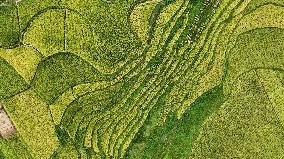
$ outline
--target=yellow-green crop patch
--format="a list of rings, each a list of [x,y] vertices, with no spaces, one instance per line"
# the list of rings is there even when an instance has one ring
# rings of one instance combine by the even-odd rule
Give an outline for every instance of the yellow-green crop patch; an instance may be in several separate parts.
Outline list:
[[[0,153],[0,157],[5,158],[23,159],[28,159],[32,158],[32,153],[25,142],[24,141],[22,137],[18,134],[15,134],[17,135],[11,137],[7,139],[1,140],[0,145],[1,149]]]
[[[26,82],[30,84],[34,76],[38,65],[42,58],[41,55],[37,50],[30,46],[21,46],[14,49],[4,50],[6,49],[1,49],[0,52],[0,57],[4,58],[25,80]]]
[[[24,43],[31,44],[40,50],[41,54],[45,57],[50,56],[59,52],[65,51],[64,27],[64,20],[65,12],[64,10],[50,9],[34,18],[24,35],[23,38]]]
[[[15,126],[22,137],[31,150],[34,155],[33,157],[38,158],[48,158],[53,152],[58,145],[58,141],[55,132],[55,127],[52,121],[52,118],[49,111],[48,107],[38,96],[32,89],[23,92],[12,97],[13,98],[6,99],[4,103],[6,110],[14,122]]]
[[[236,83],[235,87],[232,91],[231,97],[222,106],[221,110],[206,121],[205,125],[201,130],[200,134],[193,147],[190,158],[220,158],[224,157],[228,158],[232,156],[240,158],[283,158],[284,151],[283,144],[284,143],[283,124],[279,121],[278,116],[275,112],[275,106],[281,108],[282,102],[272,104],[270,101],[270,96],[266,94],[267,87],[263,86],[261,79],[267,77],[265,73],[264,76],[259,75],[258,70],[253,70],[240,77]]]
[[[0,98],[1,100],[12,96],[15,95],[28,88],[28,84],[25,81],[16,71],[5,59],[1,58],[0,59],[0,70],[1,68],[0,77],[1,85],[0,94]]]

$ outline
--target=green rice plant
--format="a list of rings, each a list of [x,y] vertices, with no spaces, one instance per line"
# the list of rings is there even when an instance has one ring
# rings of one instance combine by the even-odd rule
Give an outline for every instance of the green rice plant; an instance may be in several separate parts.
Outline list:
[[[17,134],[9,139],[0,139],[0,158],[111,158],[254,158],[283,158],[283,125],[284,121],[283,96],[283,80],[284,14],[283,1],[277,0],[140,0],[136,1],[94,0],[85,1],[73,0],[52,1],[48,0],[24,0],[20,1],[0,1],[0,100],[17,130]]]

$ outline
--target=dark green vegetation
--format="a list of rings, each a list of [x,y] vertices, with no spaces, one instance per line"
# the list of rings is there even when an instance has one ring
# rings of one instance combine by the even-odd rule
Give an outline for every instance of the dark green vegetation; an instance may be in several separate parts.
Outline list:
[[[41,159],[104,158],[108,159],[117,158],[235,158],[282,158],[284,137],[283,131],[284,119],[284,84],[283,79],[284,63],[284,19],[284,9],[282,0],[189,0],[131,1],[95,0],[84,1],[76,0],[23,0],[21,1],[0,1],[0,99],[18,131],[17,135],[7,139],[0,139],[0,158],[37,158]]]
[[[31,153],[24,141],[20,135],[16,135],[10,138],[1,140],[1,145],[0,158],[3,159],[7,158],[20,159],[27,159],[32,158]]]
[[[19,41],[19,37],[20,37],[19,33],[19,29],[17,15],[17,8],[14,6],[1,6],[0,11],[0,20],[1,18],[0,25],[0,31],[1,29],[0,36],[0,48],[7,48],[15,46]]]
[[[25,81],[17,72],[12,66],[8,64],[8,63],[5,59],[1,58],[0,59],[0,70],[1,68],[0,77],[0,84],[1,82],[0,89],[0,99],[2,99],[10,97],[19,93],[24,90],[28,88],[28,84]]]
[[[38,65],[37,71],[35,75],[32,83],[32,87],[45,102],[49,104],[53,102],[60,95],[68,89],[82,83],[88,83],[101,80],[106,80],[105,76],[103,75],[88,63],[77,56],[73,55],[70,53],[58,53],[45,59]]]
[[[199,133],[199,130],[202,126],[205,121],[209,116],[217,111],[224,102],[224,97],[222,93],[223,90],[221,86],[218,86],[210,90],[198,98],[196,100],[190,107],[190,109],[186,111],[181,119],[177,119],[175,115],[171,114],[166,121],[164,125],[160,126],[156,126],[155,119],[159,118],[157,111],[155,108],[150,112],[148,117],[143,126],[137,134],[137,135],[130,147],[129,152],[126,153],[126,158],[152,158],[153,155],[157,158],[188,158],[190,154],[192,145],[196,139]]]

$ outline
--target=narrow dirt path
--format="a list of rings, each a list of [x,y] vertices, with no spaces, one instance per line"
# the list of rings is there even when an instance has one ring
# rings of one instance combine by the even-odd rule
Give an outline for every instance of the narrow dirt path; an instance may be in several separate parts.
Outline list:
[[[2,106],[0,102],[0,133],[1,137],[6,138],[16,133],[17,131],[13,123],[10,119],[6,112],[5,111],[3,105]]]

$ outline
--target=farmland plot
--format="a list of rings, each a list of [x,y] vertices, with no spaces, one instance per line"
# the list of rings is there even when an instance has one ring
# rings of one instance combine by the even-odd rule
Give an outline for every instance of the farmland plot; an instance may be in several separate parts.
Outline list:
[[[0,113],[1,128],[0,149],[0,158],[17,159],[45,159],[80,158],[84,159],[149,158],[283,158],[284,148],[284,1],[280,0],[122,0],[91,0],[87,1],[71,0],[52,1],[48,0],[1,0],[0,5],[0,101],[2,105]]]

